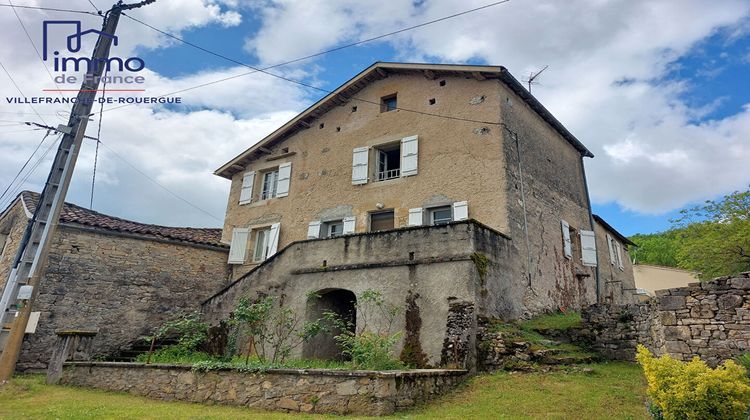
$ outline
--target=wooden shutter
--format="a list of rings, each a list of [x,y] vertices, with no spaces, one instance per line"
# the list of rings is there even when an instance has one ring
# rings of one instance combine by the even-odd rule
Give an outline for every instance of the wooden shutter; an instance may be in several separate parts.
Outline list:
[[[320,236],[321,225],[321,221],[317,220],[315,221],[311,221],[308,226],[308,232],[307,237],[308,239],[312,239],[319,238]]]
[[[617,259],[617,263],[618,267],[620,270],[624,270],[624,267],[622,257],[621,245],[620,243],[615,241],[616,253]]]
[[[468,219],[468,201],[463,201],[459,202],[453,202],[453,221],[459,221]]]
[[[418,171],[418,136],[409,136],[411,137],[406,137],[401,140],[401,176],[403,177],[417,175]]]
[[[241,191],[240,195],[239,204],[246,204],[252,201],[253,188],[255,177],[255,171],[249,171],[251,172],[246,172],[243,176]]]
[[[275,223],[271,225],[269,234],[268,245],[268,251],[265,257],[267,258],[273,255],[277,252],[279,240],[280,228],[280,223]]]
[[[243,264],[245,261],[249,231],[247,228],[234,228],[232,232],[232,237],[230,247],[228,262],[230,264]]]
[[[351,216],[349,217],[345,217],[343,220],[343,230],[342,234],[348,234],[355,233],[356,221],[356,217]]]
[[[568,259],[572,258],[572,248],[570,235],[569,224],[565,221],[561,219],[561,227],[563,240],[564,250],[564,256]]]
[[[279,166],[277,186],[276,197],[284,197],[288,196],[290,184],[291,174],[291,163],[284,163]]]
[[[612,235],[607,234],[606,236],[608,247],[611,265],[615,265],[615,262],[616,258],[613,244],[613,240],[611,236]]]
[[[423,225],[423,208],[413,208],[409,209],[408,226],[419,226]]]
[[[361,147],[353,149],[352,174],[352,184],[356,185],[365,184],[368,182],[368,166],[369,148],[365,147]]]
[[[580,233],[582,256],[582,261],[583,265],[593,267],[597,266],[596,241],[594,231],[582,230],[581,229]]]

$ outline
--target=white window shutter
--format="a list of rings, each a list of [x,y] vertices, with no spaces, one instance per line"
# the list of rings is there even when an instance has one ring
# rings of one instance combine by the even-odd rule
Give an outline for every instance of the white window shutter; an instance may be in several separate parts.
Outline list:
[[[611,265],[615,265],[615,260],[616,260],[614,248],[613,244],[613,240],[611,236],[612,235],[607,234],[606,239],[607,237],[607,241]]]
[[[280,223],[275,223],[271,225],[269,234],[268,245],[268,251],[266,257],[267,259],[273,255],[277,252],[279,240],[280,228]]]
[[[251,172],[246,172],[243,176],[241,191],[240,195],[239,204],[246,204],[252,202],[253,186],[255,178],[255,171],[249,171]]]
[[[423,208],[413,208],[409,209],[408,226],[419,226],[423,225]]]
[[[453,221],[459,221],[468,219],[468,201],[463,201],[459,202],[453,202]]]
[[[401,176],[403,177],[417,175],[418,171],[418,136],[414,136],[406,137],[401,140]]]
[[[582,230],[581,229],[580,233],[582,256],[582,261],[583,265],[593,267],[597,266],[596,241],[594,231]]]
[[[291,175],[291,163],[280,164],[278,175],[277,188],[276,197],[284,197],[288,196],[289,192],[290,183]]]
[[[368,167],[369,147],[361,147],[353,149],[352,174],[352,184],[356,185],[365,184],[368,182]]]
[[[343,234],[348,234],[355,233],[356,221],[356,217],[351,216],[349,217],[345,217],[343,220]]]
[[[572,248],[570,235],[569,224],[565,221],[561,219],[561,227],[563,240],[564,250],[564,256],[569,259],[572,258]]]
[[[624,267],[622,257],[621,246],[619,242],[615,242],[617,259],[617,263],[618,267],[620,270],[624,270]]]
[[[308,231],[307,238],[310,239],[320,238],[321,225],[321,221],[317,220],[315,221],[311,221],[308,226]]]
[[[229,254],[228,263],[231,264],[243,264],[245,261],[248,238],[249,233],[249,229],[245,228],[234,228],[232,232],[232,237]]]

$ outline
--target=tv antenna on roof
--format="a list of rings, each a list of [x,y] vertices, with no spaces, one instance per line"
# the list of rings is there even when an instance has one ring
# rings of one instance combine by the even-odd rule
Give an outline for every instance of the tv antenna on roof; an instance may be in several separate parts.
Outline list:
[[[531,94],[532,86],[533,84],[538,83],[534,81],[537,77],[549,67],[549,65],[545,65],[542,69],[536,72],[531,72],[529,78],[525,80],[528,84],[528,90]]]

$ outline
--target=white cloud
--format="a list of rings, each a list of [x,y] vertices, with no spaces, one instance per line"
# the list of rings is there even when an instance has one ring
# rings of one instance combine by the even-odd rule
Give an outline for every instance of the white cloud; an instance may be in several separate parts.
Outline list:
[[[746,110],[724,120],[695,123],[719,102],[693,109],[679,98],[690,87],[680,80],[664,81],[677,58],[690,52],[696,44],[721,30],[730,38],[745,35],[750,3],[741,0],[661,2],[615,0],[539,1],[515,1],[410,32],[388,41],[399,49],[402,60],[458,62],[477,60],[506,66],[520,80],[543,65],[549,65],[533,93],[598,156],[587,162],[592,198],[599,203],[614,201],[631,210],[656,214],[750,184],[750,166],[742,163],[749,161],[750,113]],[[365,38],[376,28],[393,29],[394,16],[402,16],[399,25],[407,26],[486,4],[486,0],[451,0],[397,3],[403,8],[400,14],[385,15],[379,2],[365,2],[354,8],[345,0],[324,2],[326,20],[308,24],[303,20],[310,15],[308,3],[279,1],[263,3],[263,27],[247,44],[262,61],[273,62],[307,54],[345,40]]]

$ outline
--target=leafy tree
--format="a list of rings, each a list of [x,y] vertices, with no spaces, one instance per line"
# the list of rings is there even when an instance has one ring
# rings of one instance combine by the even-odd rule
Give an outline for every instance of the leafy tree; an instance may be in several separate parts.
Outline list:
[[[707,201],[702,205],[680,211],[681,216],[672,222],[678,228],[679,244],[677,259],[680,266],[684,268],[699,271],[702,278],[710,278],[722,275],[729,275],[750,270],[750,191],[740,192],[736,191],[717,201]]]
[[[650,234],[639,234],[633,235],[630,239],[638,246],[632,254],[635,259],[636,263],[649,264],[672,267],[678,267],[677,254],[679,247],[679,239],[676,231],[672,230],[666,232]]]

